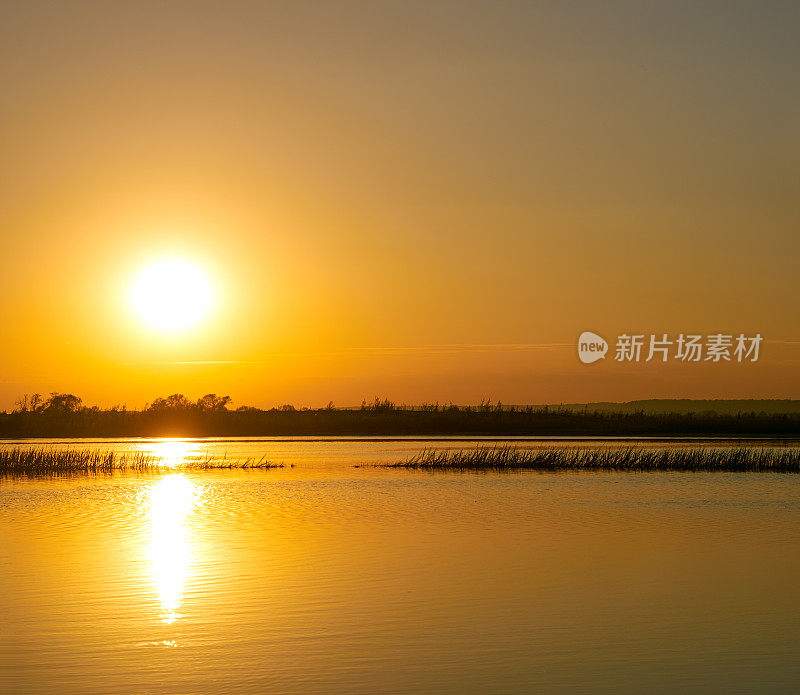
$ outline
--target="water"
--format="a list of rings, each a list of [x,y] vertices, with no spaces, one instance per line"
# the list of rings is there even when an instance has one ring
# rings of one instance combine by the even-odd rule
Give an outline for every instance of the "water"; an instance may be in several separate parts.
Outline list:
[[[398,460],[427,444],[413,441],[201,441],[185,442],[92,442],[97,448],[148,449],[175,467],[161,474],[0,480],[0,690],[4,693],[668,693],[789,693],[800,688],[800,599],[797,588],[800,577],[800,476],[773,474],[644,473],[432,473],[374,468],[363,464]],[[223,455],[284,461],[285,469],[182,472],[182,460]],[[475,446],[473,441],[438,441],[435,446]]]

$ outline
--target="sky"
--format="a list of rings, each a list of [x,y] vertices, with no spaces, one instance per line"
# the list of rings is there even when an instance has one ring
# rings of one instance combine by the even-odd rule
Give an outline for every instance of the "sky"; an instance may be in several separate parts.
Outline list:
[[[68,391],[91,403],[137,406],[172,392],[231,394],[235,404],[353,405],[380,395],[404,403],[457,402],[551,403],[666,398],[798,398],[800,382],[800,298],[797,281],[800,210],[800,5],[788,2],[179,2],[31,2],[0,4],[0,409],[10,408],[22,393]],[[215,296],[209,313],[191,328],[166,334],[146,326],[131,306],[130,292],[143,268],[162,258],[182,258],[206,274]],[[758,362],[628,363],[613,360],[615,338],[621,334],[762,334]],[[586,366],[577,358],[577,337],[590,329],[611,344],[607,359]]]

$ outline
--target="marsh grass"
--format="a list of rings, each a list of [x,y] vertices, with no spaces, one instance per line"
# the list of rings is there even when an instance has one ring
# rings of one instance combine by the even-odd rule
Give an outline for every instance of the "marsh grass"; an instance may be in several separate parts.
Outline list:
[[[111,451],[103,451],[68,449],[0,449],[0,475],[51,475],[85,473],[107,473],[116,471],[151,472],[170,470],[249,469],[283,468],[283,464],[270,464],[265,457],[259,459],[233,460],[208,458],[198,459],[188,459],[177,466],[166,464],[162,458],[141,452],[119,453]]]
[[[507,446],[479,447],[469,450],[456,450],[426,449],[405,461],[389,465],[389,467],[428,470],[492,470],[501,471],[524,470],[555,471],[590,470],[624,471],[688,471],[773,472],[800,473],[800,449],[739,448],[735,449],[703,448],[646,449],[640,448],[554,448],[533,450]]]

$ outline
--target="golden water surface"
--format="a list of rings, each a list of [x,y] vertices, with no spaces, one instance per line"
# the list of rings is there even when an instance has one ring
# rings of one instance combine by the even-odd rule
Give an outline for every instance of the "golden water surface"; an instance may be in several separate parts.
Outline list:
[[[680,473],[437,473],[381,469],[361,464],[398,459],[421,445],[413,442],[214,441],[96,442],[91,446],[146,449],[171,465],[161,473],[1,480],[0,488],[0,692],[9,693],[489,693],[796,692],[800,686],[800,559],[800,479],[796,475]],[[190,471],[181,466],[194,455],[221,452],[281,458],[288,466],[279,469]]]

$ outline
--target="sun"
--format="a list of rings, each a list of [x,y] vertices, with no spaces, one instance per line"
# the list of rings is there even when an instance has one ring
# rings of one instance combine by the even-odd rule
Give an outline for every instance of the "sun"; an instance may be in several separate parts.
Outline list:
[[[211,282],[201,268],[188,260],[177,258],[157,260],[144,268],[136,278],[132,288],[131,296],[133,307],[141,319],[151,327],[160,331],[172,333],[184,330],[196,324],[207,315],[212,304],[213,294]]]

